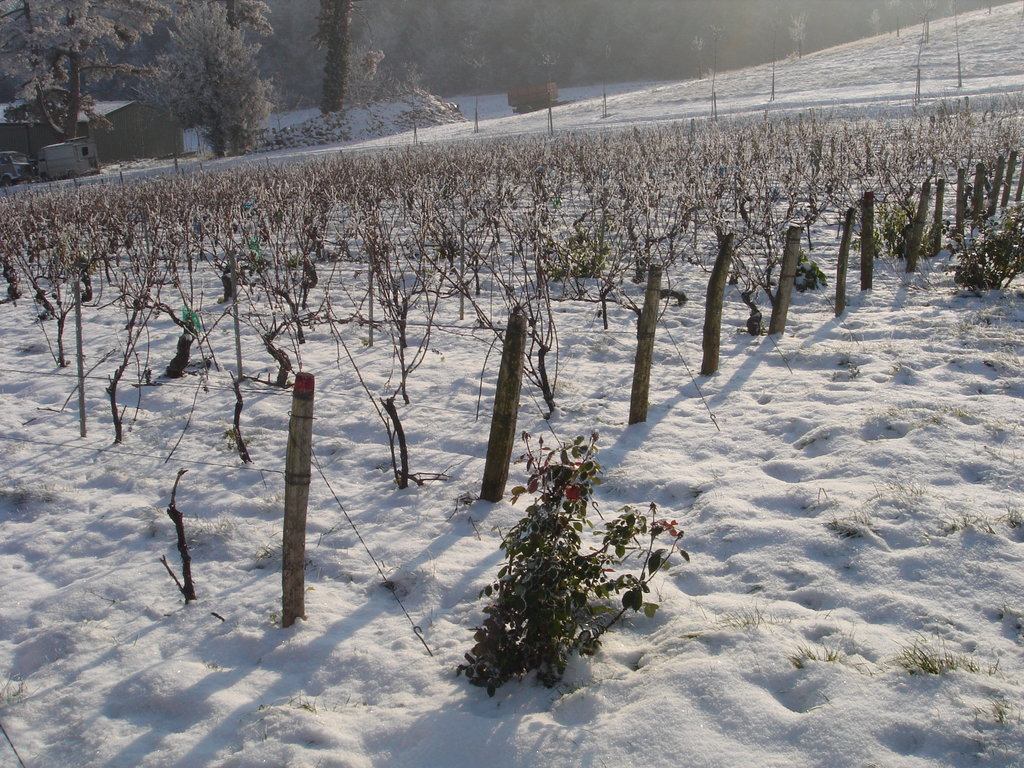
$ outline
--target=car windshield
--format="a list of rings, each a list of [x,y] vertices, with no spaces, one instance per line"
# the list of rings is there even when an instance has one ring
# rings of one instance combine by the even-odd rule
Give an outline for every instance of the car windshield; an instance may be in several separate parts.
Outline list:
[[[30,162],[27,156],[21,153],[13,152],[0,154],[0,160],[14,164],[26,164]]]

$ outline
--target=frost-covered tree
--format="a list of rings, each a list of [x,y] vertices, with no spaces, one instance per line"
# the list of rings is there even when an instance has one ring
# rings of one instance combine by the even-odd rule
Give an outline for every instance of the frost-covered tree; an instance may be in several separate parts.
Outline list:
[[[881,15],[879,9],[874,8],[869,16],[869,24],[873,35],[878,36],[881,32]]]
[[[325,114],[341,111],[345,105],[347,83],[349,75],[352,44],[351,37],[351,18],[355,0],[321,0],[317,42],[326,52],[321,102],[321,111]]]
[[[198,128],[218,156],[244,152],[252,146],[254,136],[270,111],[269,84],[259,77],[254,57],[260,46],[245,43],[242,30],[229,24],[227,8],[219,4],[205,4],[186,10],[176,18],[176,27],[171,33],[169,49],[158,61],[160,71],[157,88],[161,99],[186,127]]]
[[[806,38],[807,12],[802,12],[791,17],[790,35],[796,48],[797,58],[802,58],[803,49]]]
[[[112,52],[127,47],[152,30],[154,22],[167,14],[167,7],[158,0],[8,0],[0,5],[0,70],[14,78],[18,87],[18,96],[34,104],[37,117],[47,123],[63,138],[75,137],[80,113],[96,118],[87,88],[89,80],[134,71],[133,66],[111,60]]]
[[[228,25],[234,28],[249,28],[261,35],[270,35],[272,30],[267,18],[270,11],[268,5],[260,0],[220,0],[224,5]],[[197,0],[202,3],[207,0]]]
[[[902,0],[888,0],[888,6],[893,9],[895,16],[895,32],[897,37],[899,37],[901,32],[900,10],[902,5]]]
[[[936,7],[936,0],[921,0],[922,34],[924,41],[928,42],[930,38],[930,22]]]

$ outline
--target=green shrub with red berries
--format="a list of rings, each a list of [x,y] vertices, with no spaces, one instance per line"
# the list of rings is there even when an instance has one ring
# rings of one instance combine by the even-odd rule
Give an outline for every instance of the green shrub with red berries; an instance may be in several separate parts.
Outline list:
[[[595,434],[588,439],[577,437],[573,442],[548,449],[541,438],[535,449],[525,433],[528,483],[512,490],[513,503],[526,494],[536,494],[524,517],[506,534],[501,545],[507,557],[494,582],[481,591],[490,601],[483,611],[487,618],[474,630],[476,643],[459,669],[473,684],[485,687],[491,696],[500,685],[536,670],[539,681],[551,687],[562,677],[571,653],[592,654],[599,649],[601,636],[628,611],[641,611],[652,617],[658,605],[644,600],[654,575],[668,566],[670,556],[676,551],[688,561],[690,556],[678,546],[683,534],[673,521],[657,521],[657,507],[652,503],[647,515],[627,506],[597,534],[587,516],[590,509],[599,514],[593,488],[601,482]],[[619,571],[632,559],[632,572]],[[668,546],[658,547],[662,537],[668,538]]]

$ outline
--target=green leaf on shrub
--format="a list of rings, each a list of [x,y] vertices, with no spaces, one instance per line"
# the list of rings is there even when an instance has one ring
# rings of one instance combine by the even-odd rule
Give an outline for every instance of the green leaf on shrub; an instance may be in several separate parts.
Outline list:
[[[664,561],[666,550],[662,549],[652,553],[648,561],[648,573],[654,573],[661,569]]]
[[[670,549],[653,550],[660,528],[653,527],[657,506],[651,505],[649,517],[628,506],[594,538],[584,538],[584,530],[594,528],[587,512],[598,507],[592,489],[600,480],[595,434],[588,440],[583,438],[551,448],[531,445],[526,434],[528,481],[513,492],[535,494],[522,519],[502,536],[501,548],[507,557],[495,580],[482,591],[489,601],[483,609],[486,618],[473,636],[477,642],[459,669],[471,683],[493,692],[498,686],[536,670],[538,682],[550,686],[558,683],[572,653],[591,654],[598,652],[601,637],[629,609],[652,617],[658,605],[643,601],[655,573],[665,566],[681,535],[674,530]],[[622,572],[626,557],[632,562],[647,564],[638,573]],[[621,600],[622,609],[616,609],[616,600]]]
[[[641,611],[643,604],[643,595],[642,590],[638,588],[634,588],[624,593],[622,599],[622,606],[628,610]]]

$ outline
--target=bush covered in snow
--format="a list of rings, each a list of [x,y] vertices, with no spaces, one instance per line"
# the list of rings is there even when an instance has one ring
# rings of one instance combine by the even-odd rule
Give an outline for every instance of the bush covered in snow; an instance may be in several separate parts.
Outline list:
[[[270,129],[265,132],[259,144],[260,151],[312,146],[379,137],[430,126],[465,121],[457,106],[420,89],[410,89],[390,100],[350,107],[339,113],[321,114],[297,124],[277,129]]]
[[[1008,210],[1001,220],[993,220],[986,223],[960,255],[954,273],[956,284],[972,290],[994,290],[1006,288],[1012,280],[1024,271],[1024,207],[1018,206]]]

